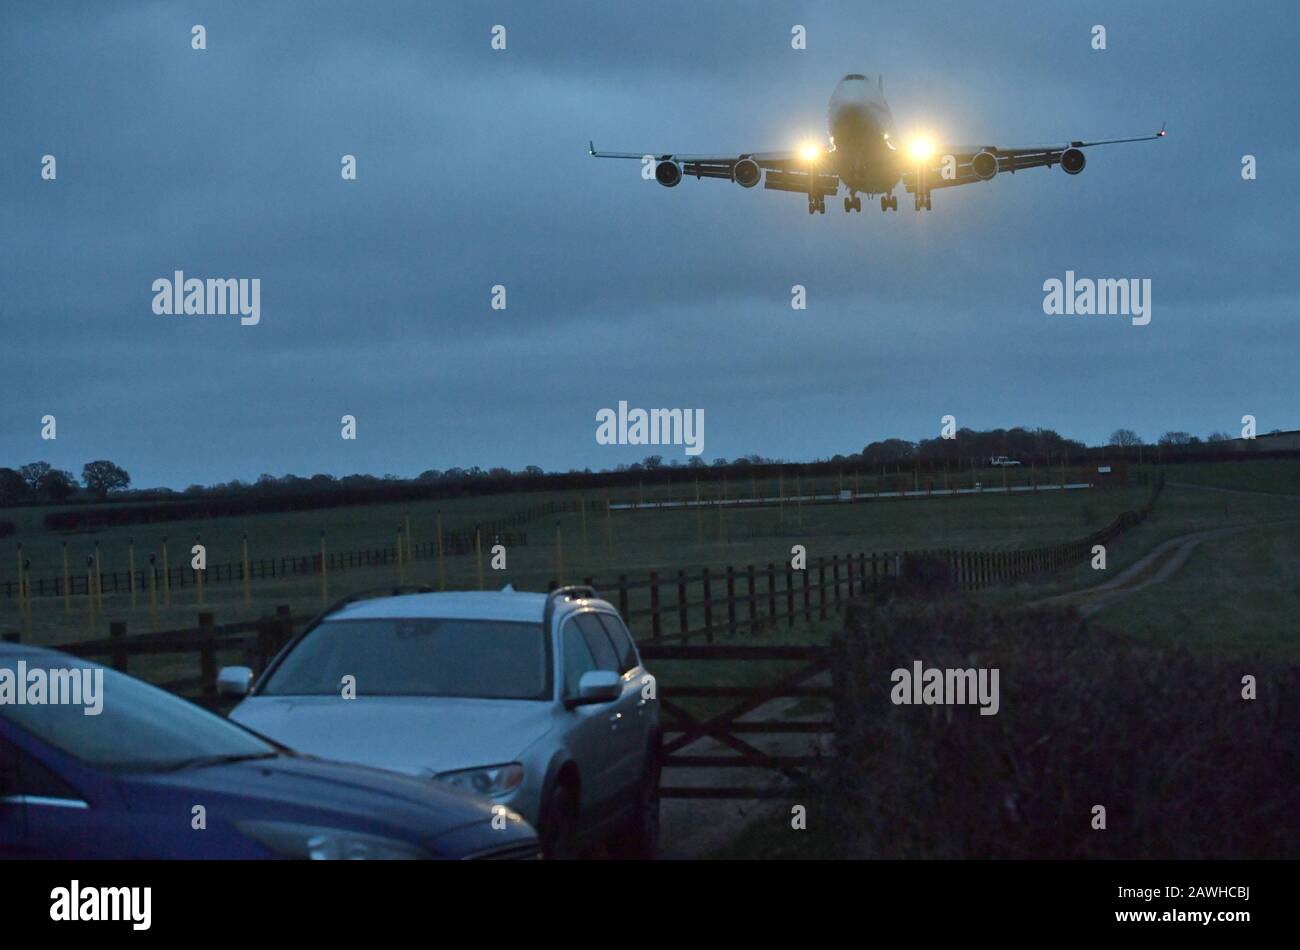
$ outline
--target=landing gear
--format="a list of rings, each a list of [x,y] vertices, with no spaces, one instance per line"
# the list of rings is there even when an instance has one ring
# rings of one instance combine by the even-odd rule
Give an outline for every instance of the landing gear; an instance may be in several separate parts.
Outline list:
[[[882,213],[891,210],[897,210],[898,205],[896,196],[890,196],[882,195],[880,199]]]
[[[860,212],[862,205],[860,196],[854,195],[853,197],[844,197],[844,209],[846,213],[851,211]]]
[[[931,199],[929,194],[922,196],[918,194],[915,198],[915,211],[926,210],[932,210]]]
[[[810,196],[809,199],[808,211],[810,215],[816,212],[824,214],[826,210],[824,196]]]

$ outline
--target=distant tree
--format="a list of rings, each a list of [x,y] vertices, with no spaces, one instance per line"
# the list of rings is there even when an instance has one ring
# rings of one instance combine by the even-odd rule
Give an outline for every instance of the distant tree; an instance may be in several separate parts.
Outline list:
[[[108,460],[96,460],[83,465],[82,480],[86,488],[101,498],[107,497],[110,492],[127,488],[130,483],[130,476],[125,470]]]
[[[651,455],[644,458],[642,463],[645,469],[653,471],[662,467],[663,459],[662,455]]]
[[[439,481],[444,476],[441,471],[434,469],[430,469],[420,473],[417,477],[417,482],[430,483]]]
[[[207,491],[206,487],[200,484],[195,483],[188,486],[184,489],[183,494],[191,497],[204,495]]]
[[[1211,443],[1215,443],[1231,441],[1234,438],[1229,434],[1222,431],[1216,431],[1208,434],[1206,441]]]
[[[510,469],[503,467],[492,467],[488,472],[489,476],[495,479],[502,480],[511,478],[514,474]]]
[[[714,459],[712,463],[711,463],[713,467],[723,467],[727,466],[728,462],[725,457],[719,457]]]
[[[1137,446],[1142,444],[1142,439],[1136,432],[1130,429],[1120,428],[1111,433],[1109,440],[1109,444],[1114,446],[1127,447]]]
[[[1168,431],[1158,439],[1158,444],[1167,446],[1171,445],[1178,446],[1187,445],[1192,443],[1192,437],[1189,433],[1182,431]]]
[[[0,468],[0,506],[5,506],[17,504],[31,497],[31,489],[19,471],[9,468]]]
[[[72,473],[60,470],[50,469],[41,478],[36,486],[37,493],[44,498],[54,502],[64,501],[76,491],[77,485],[75,478]]]
[[[21,466],[19,472],[31,491],[38,492],[41,479],[52,470],[52,466],[44,461],[37,461]]]
[[[314,486],[321,487],[327,487],[333,485],[336,481],[333,475],[322,473],[316,473],[307,480]]]
[[[524,468],[524,473],[531,477],[539,477],[545,474],[543,469],[539,466],[535,465],[529,465]]]
[[[691,456],[687,464],[690,468],[701,468],[707,466],[703,459],[698,455],[694,456]]]

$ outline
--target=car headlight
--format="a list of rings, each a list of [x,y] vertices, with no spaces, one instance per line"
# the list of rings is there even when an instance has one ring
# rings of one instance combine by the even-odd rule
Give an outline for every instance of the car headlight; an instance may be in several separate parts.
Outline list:
[[[509,794],[519,787],[523,780],[525,770],[519,762],[444,773],[435,776],[439,781],[487,797],[497,797]]]
[[[234,824],[240,833],[262,844],[280,857],[316,860],[401,860],[428,859],[432,856],[417,846],[404,841],[337,828],[272,821],[241,821]]]

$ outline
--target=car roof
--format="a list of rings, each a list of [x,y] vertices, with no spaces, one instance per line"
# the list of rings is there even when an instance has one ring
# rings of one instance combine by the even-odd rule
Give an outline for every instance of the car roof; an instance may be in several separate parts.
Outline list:
[[[357,601],[346,605],[328,616],[329,620],[347,619],[408,618],[475,619],[515,622],[541,622],[544,616],[548,595],[543,593],[512,591],[458,591],[453,592],[408,594]],[[606,602],[596,599],[558,600],[555,606],[557,616],[566,609],[581,606],[611,608]]]

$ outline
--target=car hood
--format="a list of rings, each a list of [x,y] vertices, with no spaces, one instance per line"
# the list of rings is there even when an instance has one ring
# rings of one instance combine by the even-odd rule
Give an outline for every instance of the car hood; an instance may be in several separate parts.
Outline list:
[[[289,748],[325,758],[355,762],[417,776],[514,761],[551,728],[551,708],[549,703],[533,701],[418,697],[360,697],[345,700],[337,696],[256,696],[246,699],[229,714],[231,719]]]
[[[424,842],[441,851],[440,844],[465,837],[464,833],[475,829],[477,838],[494,845],[531,840],[533,832],[525,823],[512,821],[505,836],[488,832],[493,815],[490,802],[438,783],[353,764],[327,761],[291,753],[269,758],[193,767],[171,772],[119,776],[118,783],[129,811],[189,812],[191,802],[205,802],[213,816],[225,819],[256,818],[349,828]]]

